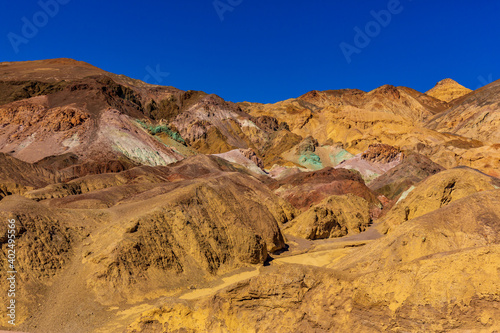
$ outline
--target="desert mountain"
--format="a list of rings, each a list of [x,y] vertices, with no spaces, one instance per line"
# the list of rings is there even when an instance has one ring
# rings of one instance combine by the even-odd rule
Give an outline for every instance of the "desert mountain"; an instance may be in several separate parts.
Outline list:
[[[178,330],[248,332],[255,330],[279,332],[315,332],[348,331],[366,332],[381,331],[426,331],[433,332],[469,330],[476,331],[489,330],[494,331],[500,328],[499,316],[500,312],[498,293],[500,286],[498,275],[500,252],[498,233],[500,225],[500,191],[494,190],[475,194],[452,203],[448,206],[413,220],[390,235],[373,241],[365,246],[310,253],[289,261],[284,258],[276,265],[262,271],[260,276],[250,278],[209,296],[201,297],[191,304],[170,299],[160,307],[146,312],[127,328],[130,333],[153,331],[174,332]]]
[[[232,103],[212,94],[149,84],[69,59],[0,63],[0,220],[15,219],[17,329],[26,332],[81,333],[164,332],[255,332],[500,331],[499,264],[500,184],[499,81],[469,93],[447,79],[426,95],[406,87],[383,86],[368,92],[352,89],[316,91],[273,104]],[[8,290],[9,227],[3,222],[0,226],[0,288]],[[0,310],[0,329],[8,329],[6,306]]]
[[[494,97],[494,84],[480,89],[477,96],[455,101],[452,105],[409,88],[386,85],[369,92],[350,89],[334,91],[312,91],[302,96],[274,104],[242,103],[235,104],[205,93],[152,85],[103,71],[89,64],[68,59],[55,59],[34,62],[2,63],[0,69],[2,75],[1,122],[7,124],[0,131],[0,151],[29,162],[54,160],[50,157],[65,154],[73,157],[67,171],[77,176],[104,170],[123,170],[139,164],[165,165],[197,153],[220,154],[239,149],[251,149],[268,170],[274,166],[299,167],[316,170],[329,166],[335,167],[341,162],[367,150],[370,145],[382,143],[421,153],[437,163],[447,167],[466,165],[491,173],[495,171],[498,153],[494,118],[476,134],[475,123],[463,124],[453,120],[463,107],[481,99],[481,95]],[[488,111],[483,104],[481,111],[475,111],[478,122]],[[54,130],[57,134],[47,138],[43,129]],[[485,117],[491,118],[494,111]],[[442,129],[439,124],[446,121]]]
[[[451,79],[447,78],[438,82],[433,88],[426,92],[426,94],[432,97],[436,98],[445,102],[450,102],[467,94],[473,90],[466,88],[455,81]]]
[[[481,141],[485,143],[500,143],[500,116],[499,112],[500,100],[500,79],[463,97],[452,106],[451,108],[429,120],[427,127],[442,132],[447,131],[465,137]]]
[[[447,114],[457,114],[465,101],[471,102],[475,98],[456,100],[452,105],[409,88],[386,85],[369,92],[348,89],[335,91],[312,91],[300,97],[273,104],[239,103],[243,110],[256,117],[269,116],[288,123],[291,132],[304,138],[310,136],[317,140],[317,145],[306,154],[287,151],[281,154],[285,159],[306,167],[319,169],[326,166],[335,166],[346,158],[346,153],[357,155],[367,150],[370,145],[381,143],[392,145],[405,150],[418,152],[428,157],[434,162],[449,168],[454,166],[465,165],[496,175],[500,153],[495,145],[497,132],[494,121],[480,130],[484,132],[494,132],[492,140],[481,133],[472,132],[465,134],[466,130],[459,126],[452,133],[444,128],[457,126],[450,121],[440,131],[436,122]],[[483,94],[493,96],[494,85],[482,88]]]
[[[58,315],[65,317],[56,330],[76,330],[83,322],[69,320],[71,313],[79,311],[79,299],[88,299],[87,307],[97,313],[106,311],[102,306],[128,301],[136,302],[155,296],[169,294],[184,285],[194,285],[215,279],[218,275],[257,264],[264,264],[269,254],[284,248],[285,244],[279,225],[294,218],[294,208],[276,196],[256,179],[220,158],[199,155],[167,167],[141,166],[117,173],[90,175],[62,184],[56,183],[29,191],[22,196],[10,195],[0,201],[0,215],[4,218],[15,218],[19,232],[17,243],[20,299],[24,305],[19,311],[24,321],[37,304],[43,303],[35,320],[41,329],[50,330],[49,322]],[[5,246],[7,230],[5,224],[0,227],[1,241]],[[60,289],[50,287],[54,281],[61,281]],[[78,278],[66,280],[67,273]],[[31,175],[39,173],[38,169],[32,168]],[[22,163],[11,159],[7,163]],[[48,293],[53,295],[48,298],[41,297]]]

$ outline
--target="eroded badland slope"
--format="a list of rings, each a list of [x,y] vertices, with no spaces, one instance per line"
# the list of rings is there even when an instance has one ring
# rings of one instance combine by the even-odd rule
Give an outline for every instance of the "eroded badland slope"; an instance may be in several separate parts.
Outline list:
[[[473,92],[448,79],[424,94],[409,88],[386,85],[368,92],[353,89],[317,91],[274,104],[230,103],[215,95],[149,84],[101,70],[91,65],[67,58],[28,62],[0,63],[0,221],[0,288],[8,291],[9,219],[16,221],[16,329],[27,332],[130,332],[445,332],[492,332],[500,330],[500,179],[499,80]],[[2,298],[0,329],[11,329],[6,314],[7,299]]]

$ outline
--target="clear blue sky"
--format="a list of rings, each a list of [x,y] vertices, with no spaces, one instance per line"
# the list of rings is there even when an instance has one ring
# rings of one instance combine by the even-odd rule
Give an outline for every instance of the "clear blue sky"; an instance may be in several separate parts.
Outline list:
[[[226,6],[221,19],[212,0],[145,1],[60,0],[59,10],[51,16],[44,14],[38,1],[4,1],[0,15],[0,61],[15,61],[67,57],[85,61],[108,71],[140,79],[149,75],[148,82],[173,86],[185,90],[202,90],[232,101],[272,102],[298,96],[308,91],[347,88],[357,88],[367,91],[384,84],[409,86],[420,91],[427,91],[439,80],[449,77],[472,89],[500,77],[500,1],[490,0],[462,1],[401,0],[398,7],[394,1],[274,0],[219,0]],[[344,42],[355,47],[355,27],[365,30],[368,23],[371,41],[358,40],[357,53],[351,53],[349,64],[339,45]],[[393,10],[388,24],[375,24],[371,11],[387,10],[389,5]],[[23,16],[30,24],[37,23],[40,27],[37,32],[26,30],[23,36]],[[150,73],[158,68],[169,76],[159,76],[159,83]],[[14,35],[25,40],[16,39],[17,54],[11,41]]]

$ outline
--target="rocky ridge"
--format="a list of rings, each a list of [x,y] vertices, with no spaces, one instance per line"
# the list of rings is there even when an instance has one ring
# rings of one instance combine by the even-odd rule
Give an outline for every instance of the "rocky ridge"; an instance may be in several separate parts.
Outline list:
[[[447,79],[425,95],[407,87],[383,86],[368,92],[353,89],[314,91],[276,104],[232,103],[212,94],[153,85],[108,72],[68,58],[38,61],[0,64],[0,218],[17,220],[18,329],[31,332],[233,332],[430,331],[491,331],[500,330],[499,275],[500,173],[498,126],[498,81],[475,91],[467,91]],[[0,224],[1,287],[7,289],[8,230],[5,224]],[[6,328],[5,310],[0,310],[0,328]]]

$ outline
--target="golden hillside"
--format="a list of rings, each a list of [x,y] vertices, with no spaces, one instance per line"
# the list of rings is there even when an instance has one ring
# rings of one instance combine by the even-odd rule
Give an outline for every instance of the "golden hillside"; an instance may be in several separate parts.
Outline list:
[[[445,102],[450,102],[473,91],[461,85],[455,81],[451,79],[447,78],[438,82],[433,88],[426,92],[426,94],[432,97],[436,98]]]

